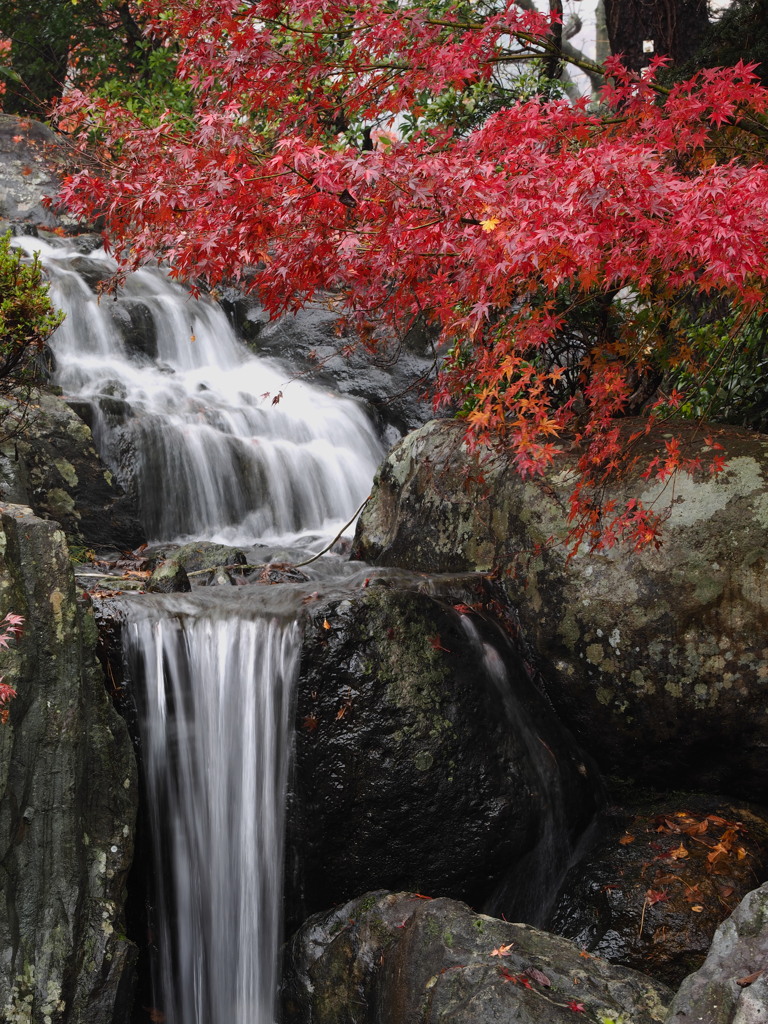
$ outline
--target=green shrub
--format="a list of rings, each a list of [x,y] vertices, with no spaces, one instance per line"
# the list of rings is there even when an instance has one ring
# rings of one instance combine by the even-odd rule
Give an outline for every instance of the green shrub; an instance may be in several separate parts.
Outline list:
[[[49,287],[43,278],[39,257],[35,254],[30,262],[21,252],[13,248],[10,232],[0,237],[0,395],[18,398],[20,389],[28,388],[39,381],[43,373],[45,345],[51,334],[63,322],[64,314],[55,309],[49,297]]]

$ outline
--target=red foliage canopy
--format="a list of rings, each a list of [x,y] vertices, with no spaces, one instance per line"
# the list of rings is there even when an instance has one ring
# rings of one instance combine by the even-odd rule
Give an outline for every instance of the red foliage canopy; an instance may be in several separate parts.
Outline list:
[[[74,94],[61,112],[64,128],[97,128],[103,168],[67,179],[62,200],[78,215],[104,218],[107,236],[127,267],[158,256],[178,275],[210,287],[257,267],[247,280],[275,315],[323,295],[352,319],[363,338],[373,338],[382,324],[399,336],[416,322],[431,324],[451,353],[438,382],[436,403],[472,398],[466,418],[477,442],[508,445],[522,474],[541,472],[555,460],[564,443],[580,452],[582,482],[574,497],[574,516],[593,540],[603,528],[593,492],[622,460],[616,423],[642,370],[662,343],[646,316],[676,296],[719,295],[746,311],[764,303],[768,263],[768,168],[753,147],[723,145],[724,135],[764,134],[768,96],[748,66],[704,71],[662,96],[653,75],[638,79],[612,60],[600,108],[536,98],[500,110],[467,136],[434,126],[406,135],[399,130],[404,113],[417,114],[421,96],[486,80],[496,67],[547,50],[550,27],[545,18],[507,3],[497,15],[475,23],[449,10],[372,0],[351,4],[334,0],[155,0],[153,31],[179,50],[178,74],[192,93],[192,114],[171,111],[149,126],[125,108]],[[544,354],[564,324],[563,292],[572,304],[621,292],[643,314],[609,342],[599,341],[578,353],[579,395],[562,396],[563,363]],[[635,504],[615,511],[610,538],[628,534],[637,544],[656,540],[657,522]],[[673,445],[649,472],[663,475],[692,464]],[[350,144],[351,124],[372,126],[373,149]]]

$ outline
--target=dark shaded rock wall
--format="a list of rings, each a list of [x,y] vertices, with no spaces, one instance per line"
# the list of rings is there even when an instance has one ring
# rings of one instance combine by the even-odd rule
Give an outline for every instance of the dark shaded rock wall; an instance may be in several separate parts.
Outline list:
[[[1,656],[6,678],[19,692],[11,704],[9,723],[0,726],[0,1002],[5,1020],[20,1024],[107,1024],[125,1021],[130,1011],[134,950],[123,934],[122,914],[126,874],[132,859],[137,793],[134,757],[125,725],[113,710],[93,655],[95,628],[91,614],[77,605],[73,575],[63,534],[58,524],[39,520],[24,506],[4,505],[0,517],[0,611],[23,614],[28,628],[14,649]]]

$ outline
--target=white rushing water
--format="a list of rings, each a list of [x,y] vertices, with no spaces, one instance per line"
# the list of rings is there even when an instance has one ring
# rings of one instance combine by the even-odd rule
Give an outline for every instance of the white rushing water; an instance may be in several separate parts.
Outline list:
[[[322,542],[338,533],[367,494],[382,449],[367,415],[358,403],[287,378],[287,370],[249,353],[237,340],[219,306],[194,299],[159,270],[147,269],[128,277],[116,300],[97,296],[91,285],[114,272],[114,264],[101,252],[82,257],[68,247],[22,238],[13,243],[41,253],[54,301],[68,316],[50,343],[56,362],[55,379],[69,400],[90,405],[95,440],[105,461],[138,500],[141,518],[150,541],[205,539],[232,544]],[[289,756],[289,720],[300,645],[299,624],[251,599],[256,587],[216,594],[136,598],[123,634],[127,673],[138,708],[147,813],[153,848],[158,963],[155,996],[168,1024],[273,1024],[278,980],[285,796]]]
[[[285,792],[289,757],[289,722],[299,646],[298,625],[273,618],[210,612],[202,616],[190,598],[165,599],[159,617],[150,616],[127,624],[124,644],[131,677],[144,681],[138,693],[145,780],[155,863],[159,999],[168,1024],[273,1024],[278,980]]]
[[[92,405],[94,436],[103,458],[139,501],[140,517],[150,541],[205,539],[231,544],[282,543],[334,536],[364,499],[383,451],[368,416],[357,402],[289,378],[288,372],[273,362],[253,356],[236,338],[222,310],[213,302],[195,299],[158,269],[144,269],[128,277],[117,298],[96,295],[87,280],[111,277],[116,267],[101,251],[84,257],[65,246],[58,247],[31,237],[13,240],[30,252],[39,251],[52,284],[51,298],[68,316],[51,341],[56,362],[55,379],[67,398]]]

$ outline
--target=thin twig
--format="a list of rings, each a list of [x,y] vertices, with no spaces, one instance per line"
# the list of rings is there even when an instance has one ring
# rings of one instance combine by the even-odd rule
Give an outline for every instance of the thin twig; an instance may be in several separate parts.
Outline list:
[[[322,555],[329,551],[334,544],[338,541],[345,531],[354,521],[361,512],[370,499],[371,495],[368,495],[361,504],[348,522],[344,524],[341,529],[333,539],[328,543],[326,547],[310,558],[300,563],[292,563],[291,568],[299,568],[307,565],[315,561]]]

